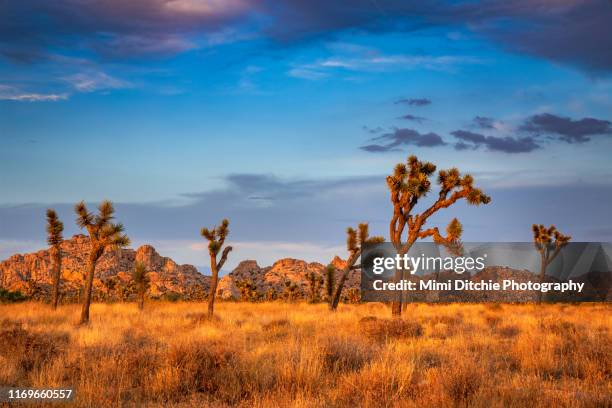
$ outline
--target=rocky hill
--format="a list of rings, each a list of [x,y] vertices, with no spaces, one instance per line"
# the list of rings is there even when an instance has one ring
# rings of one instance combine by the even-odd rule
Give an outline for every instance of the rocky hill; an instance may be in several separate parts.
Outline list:
[[[144,262],[151,281],[149,296],[155,298],[202,300],[207,296],[210,285],[210,277],[202,275],[193,265],[179,265],[169,258],[161,256],[151,245],[144,245],[135,250],[127,249],[106,252],[98,262],[95,273],[94,286],[94,300],[128,300],[135,297],[135,289],[131,279],[131,272],[136,261]],[[326,266],[319,263],[308,263],[301,260],[286,258],[275,262],[272,266],[260,267],[255,260],[243,260],[232,272],[220,279],[217,293],[221,299],[241,299],[240,285],[244,283],[251,284],[256,296],[263,297],[273,289],[274,297],[282,297],[291,285],[294,298],[306,297],[309,291],[308,274],[314,273],[324,279]],[[49,297],[52,283],[50,255],[48,250],[42,250],[34,253],[14,255],[0,263],[0,287],[12,291],[18,291],[36,299],[45,299]],[[78,301],[82,290],[89,245],[89,238],[83,235],[76,235],[62,244],[62,293],[64,302]],[[347,291],[352,288],[360,288],[360,271],[352,271],[346,284]],[[344,265],[344,261],[337,257],[331,263],[340,270]],[[319,289],[320,298],[324,297],[324,284]],[[335,277],[337,281],[341,273],[337,272]]]
[[[151,283],[149,294],[153,297],[196,297],[208,291],[210,278],[199,273],[193,265],[178,265],[172,259],[160,256],[151,245],[144,245],[135,250],[127,249],[106,252],[99,260],[95,271],[94,288],[94,296],[96,300],[118,300],[133,297],[133,288],[131,282],[131,272],[136,261],[143,262],[149,272]],[[0,287],[13,291],[18,291],[34,298],[47,298],[52,283],[50,254],[48,250],[42,250],[35,253],[14,255],[0,263]],[[83,284],[84,273],[86,266],[89,244],[89,238],[83,235],[76,235],[71,239],[64,241],[62,245],[62,293],[65,301],[78,301]]]
[[[304,261],[290,258],[286,258],[277,261],[272,266],[260,267],[256,261],[250,260],[242,261],[231,273],[220,279],[216,295],[223,299],[241,299],[240,287],[242,283],[249,283],[253,285],[257,293],[261,296],[269,295],[275,297],[282,297],[287,291],[288,286],[294,285],[295,291],[294,296],[303,298],[308,296],[310,289],[308,274],[313,273],[325,281],[326,265],[319,263],[308,263]],[[352,270],[345,284],[345,294],[351,289],[359,289],[360,283],[360,274],[359,270]],[[336,268],[335,279],[336,283],[340,278],[340,271],[345,265],[345,261],[336,256],[331,262]],[[324,299],[324,284],[319,287],[319,297]]]

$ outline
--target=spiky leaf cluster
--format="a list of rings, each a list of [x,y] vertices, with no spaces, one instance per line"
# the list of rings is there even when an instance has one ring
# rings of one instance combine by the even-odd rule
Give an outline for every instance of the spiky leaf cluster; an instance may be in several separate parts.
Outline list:
[[[133,281],[137,284],[146,286],[150,283],[150,279],[147,272],[145,264],[142,262],[136,262],[133,269],[132,273],[132,277]]]
[[[555,248],[561,248],[567,244],[571,240],[571,236],[567,236],[559,232],[553,224],[547,228],[543,225],[533,224],[532,229],[533,233],[533,237],[534,243],[537,249],[541,251],[543,250]]]
[[[212,229],[204,228],[201,229],[201,235],[210,242],[208,246],[209,252],[213,255],[217,255],[222,247],[229,232],[229,222],[227,219],[223,219],[220,225]]]
[[[110,201],[104,200],[98,207],[98,214],[94,214],[89,212],[83,200],[75,205],[75,211],[77,214],[76,224],[81,228],[86,228],[89,234],[93,244],[102,248],[116,248],[125,247],[130,244],[130,240],[124,232],[124,226],[120,223],[113,223],[114,215],[114,206]]]
[[[399,204],[403,207],[407,206],[412,199],[417,199],[427,194],[430,191],[431,183],[428,177],[435,172],[436,166],[429,162],[422,162],[418,160],[416,156],[412,155],[408,159],[406,164],[400,163],[395,166],[393,174],[387,177],[386,181],[392,196],[392,201]]]
[[[63,223],[59,219],[56,212],[52,209],[48,209],[46,213],[47,221],[47,228],[46,228],[48,236],[47,241],[49,245],[55,248],[59,248],[63,240],[63,235],[62,235],[64,227]]]
[[[363,245],[367,243],[377,243],[384,242],[384,238],[376,236],[377,237],[369,237],[369,227],[367,223],[359,223],[357,230],[351,227],[347,228],[347,248],[350,253],[354,253],[360,250]]]

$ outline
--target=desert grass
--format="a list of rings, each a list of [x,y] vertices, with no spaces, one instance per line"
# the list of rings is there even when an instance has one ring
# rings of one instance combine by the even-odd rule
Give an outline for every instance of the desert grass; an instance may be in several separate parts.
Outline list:
[[[79,306],[62,306],[55,312],[44,304],[28,303],[0,306],[0,384],[23,387],[53,388],[74,387],[77,398],[66,406],[91,407],[121,406],[180,407],[196,406],[295,407],[435,407],[445,406],[504,407],[612,407],[612,305],[554,305],[410,304],[401,321],[389,320],[390,310],[383,304],[341,305],[337,313],[330,313],[325,305],[274,303],[218,303],[215,320],[205,320],[206,304],[152,302],[141,313],[135,304],[93,304],[89,326],[77,326]]]

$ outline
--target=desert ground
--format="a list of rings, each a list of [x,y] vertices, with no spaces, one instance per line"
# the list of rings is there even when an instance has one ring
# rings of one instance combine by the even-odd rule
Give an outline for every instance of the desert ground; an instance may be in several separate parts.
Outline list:
[[[325,304],[220,302],[214,320],[205,320],[205,303],[149,302],[141,313],[133,303],[93,304],[91,324],[78,327],[79,305],[65,305],[54,311],[41,302],[0,305],[0,384],[24,387],[51,388],[74,387],[76,396],[72,402],[48,406],[106,407],[113,406],[184,407],[192,406],[319,407],[437,407],[441,406],[508,407],[612,407],[612,304],[542,305],[454,304],[447,305],[409,304],[401,320],[391,320],[389,308],[382,304],[341,305],[336,313],[329,312]]]

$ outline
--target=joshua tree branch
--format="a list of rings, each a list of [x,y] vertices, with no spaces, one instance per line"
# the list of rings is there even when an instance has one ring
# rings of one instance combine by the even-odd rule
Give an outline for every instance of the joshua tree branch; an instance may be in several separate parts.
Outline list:
[[[230,245],[223,250],[222,255],[218,263],[217,264],[217,270],[221,270],[221,269],[226,261],[229,254],[232,250],[233,249]]]
[[[421,225],[425,224],[426,220],[433,214],[437,211],[443,208],[447,208],[462,198],[467,197],[468,193],[468,189],[464,189],[455,192],[448,198],[444,198],[440,197],[432,206],[425,211],[418,217]]]

